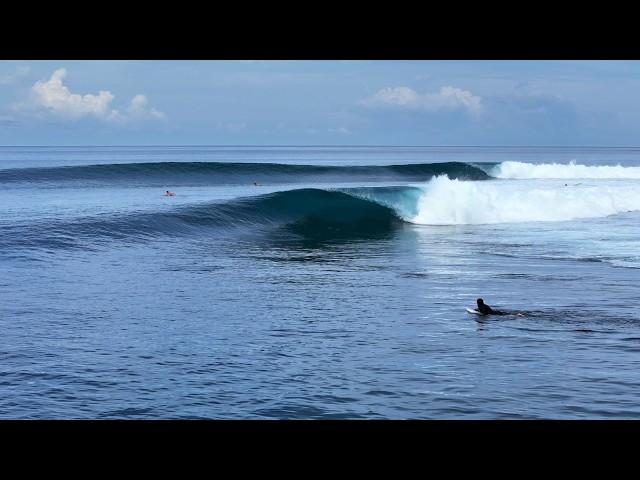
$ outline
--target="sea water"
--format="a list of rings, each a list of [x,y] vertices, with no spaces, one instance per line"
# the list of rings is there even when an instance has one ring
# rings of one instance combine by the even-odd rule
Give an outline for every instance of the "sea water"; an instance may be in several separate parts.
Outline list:
[[[0,156],[0,419],[202,418],[223,419],[392,419],[639,418],[640,410],[640,148],[335,147],[1,147]],[[526,316],[478,317],[464,312],[480,296],[493,308],[526,312]]]

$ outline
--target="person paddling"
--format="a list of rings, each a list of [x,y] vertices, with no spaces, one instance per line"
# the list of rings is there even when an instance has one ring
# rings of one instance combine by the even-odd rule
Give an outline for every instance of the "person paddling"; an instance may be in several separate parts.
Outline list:
[[[477,310],[480,314],[484,316],[489,315],[496,315],[500,316],[507,315],[526,316],[523,312],[519,312],[511,313],[492,309],[492,308],[483,302],[485,301],[481,298],[477,298]]]
[[[478,298],[477,301],[477,310],[483,315],[506,315],[507,313],[500,311],[492,309],[491,307],[484,303],[484,301],[482,298]]]

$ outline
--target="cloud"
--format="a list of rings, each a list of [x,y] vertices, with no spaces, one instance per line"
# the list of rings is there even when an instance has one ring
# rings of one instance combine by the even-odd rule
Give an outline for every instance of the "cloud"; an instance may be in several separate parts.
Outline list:
[[[402,87],[388,87],[380,90],[375,94],[359,102],[365,106],[371,108],[397,108],[418,111],[436,112],[446,110],[463,110],[473,114],[479,114],[483,109],[481,97],[473,95],[471,92],[450,86],[443,86],[438,93],[432,94],[420,94],[408,87],[400,86]]]
[[[62,81],[67,74],[66,69],[62,68],[55,71],[52,75],[50,79],[45,82],[41,81],[36,82],[32,88],[35,103],[55,113],[68,117],[76,119],[87,115],[91,115],[101,118],[108,118],[111,113],[109,105],[115,97],[111,92],[102,90],[98,95],[89,94],[82,96],[78,94],[72,94],[67,87],[63,85]]]
[[[159,111],[154,108],[147,108],[148,100],[145,95],[139,94],[132,98],[129,105],[124,114],[122,114],[117,110],[112,111],[107,118],[108,120],[120,123],[126,123],[132,121],[157,120],[165,120],[166,116],[164,113]]]
[[[130,103],[130,106],[128,110],[130,116],[138,118],[153,118],[162,119],[166,117],[164,113],[157,110],[153,108],[147,110],[148,99],[143,94],[139,94],[134,96]]]
[[[70,92],[69,88],[62,83],[68,72],[63,67],[55,71],[47,81],[39,81],[34,84],[31,90],[31,105],[37,109],[43,109],[64,118],[76,120],[87,116],[110,122],[123,124],[133,121],[156,119],[165,119],[166,115],[156,109],[147,107],[148,101],[144,95],[139,94],[133,97],[124,113],[112,108],[111,104],[115,98],[114,94],[106,90],[99,91],[97,95],[93,94],[82,95]]]
[[[13,83],[19,79],[29,74],[32,68],[28,66],[18,66],[14,72],[10,74],[4,75],[0,75],[0,85],[7,85]]]

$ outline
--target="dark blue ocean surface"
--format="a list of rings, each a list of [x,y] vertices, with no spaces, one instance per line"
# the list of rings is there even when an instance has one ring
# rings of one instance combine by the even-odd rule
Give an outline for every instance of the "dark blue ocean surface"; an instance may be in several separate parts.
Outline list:
[[[0,419],[204,418],[219,419],[370,419],[640,418],[640,149],[381,147],[39,147],[2,147],[0,159]],[[480,296],[494,308],[525,311],[527,316],[479,317],[464,312]]]

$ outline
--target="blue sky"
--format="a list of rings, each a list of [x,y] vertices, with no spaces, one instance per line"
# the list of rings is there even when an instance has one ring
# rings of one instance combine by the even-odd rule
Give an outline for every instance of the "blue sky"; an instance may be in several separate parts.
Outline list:
[[[636,61],[61,61],[0,61],[0,145],[385,145],[477,145],[640,146],[640,62]]]

